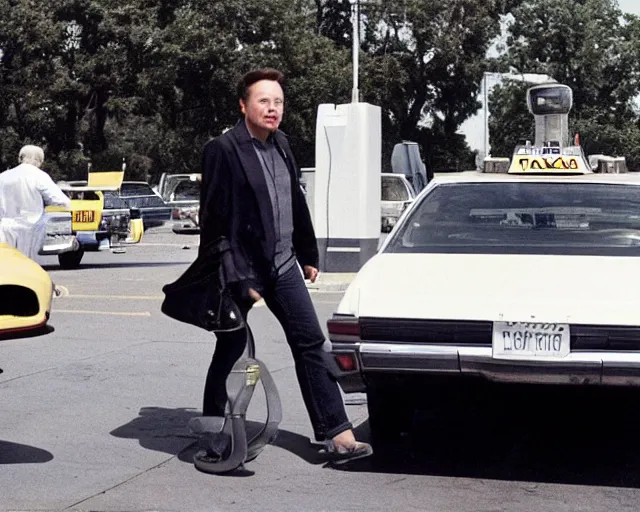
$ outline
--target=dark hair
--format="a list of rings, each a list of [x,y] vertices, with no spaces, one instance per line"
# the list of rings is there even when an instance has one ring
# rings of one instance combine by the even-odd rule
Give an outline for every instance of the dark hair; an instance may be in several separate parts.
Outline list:
[[[261,80],[266,80],[277,81],[282,87],[284,83],[284,74],[279,70],[272,68],[262,68],[260,69],[252,70],[243,76],[238,83],[237,88],[237,94],[239,99],[247,100],[248,94],[248,90],[251,85]]]

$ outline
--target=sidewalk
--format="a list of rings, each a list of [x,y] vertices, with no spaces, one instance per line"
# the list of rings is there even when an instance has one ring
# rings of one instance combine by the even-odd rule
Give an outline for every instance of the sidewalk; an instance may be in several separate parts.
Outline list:
[[[326,292],[340,292],[345,291],[351,282],[355,277],[357,273],[330,273],[320,272],[314,284],[309,281],[305,281],[308,289],[311,290]]]

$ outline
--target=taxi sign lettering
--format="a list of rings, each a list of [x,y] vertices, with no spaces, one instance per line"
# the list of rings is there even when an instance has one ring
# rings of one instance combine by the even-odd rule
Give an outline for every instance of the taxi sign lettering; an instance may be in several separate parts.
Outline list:
[[[565,157],[561,156],[559,157],[522,157],[518,158],[518,164],[523,172],[530,170],[579,170],[579,165],[576,157]]]
[[[74,216],[73,218],[74,222],[81,223],[90,223],[94,222],[95,218],[95,211],[89,210],[80,210],[74,212]]]

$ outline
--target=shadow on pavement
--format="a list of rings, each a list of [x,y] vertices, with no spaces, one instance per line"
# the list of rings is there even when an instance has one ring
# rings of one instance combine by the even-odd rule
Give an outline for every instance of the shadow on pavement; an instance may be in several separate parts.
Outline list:
[[[0,440],[0,465],[19,464],[24,464],[45,463],[53,460],[54,456],[49,452],[43,449],[27,445]]]
[[[173,455],[177,455],[197,440],[197,437],[191,434],[187,426],[191,418],[200,416],[200,412],[194,409],[188,409],[182,408],[172,409],[157,407],[143,407],[139,412],[138,416],[128,423],[110,432],[114,437],[129,439],[137,439],[143,448],[166,453]]]
[[[401,438],[374,448],[374,457],[353,462],[340,468],[349,471],[429,475],[584,485],[640,488],[640,390],[574,387],[496,387],[482,385],[462,392],[449,402],[423,408],[415,413],[409,432]],[[367,421],[356,428],[356,437],[363,440],[371,439]]]
[[[56,330],[52,325],[48,324],[44,326],[36,329],[30,330],[21,331],[10,333],[0,334],[0,341],[4,341],[16,339],[23,339],[37,337],[52,333]]]
[[[184,408],[172,409],[157,407],[143,407],[136,418],[110,432],[114,437],[129,439],[137,439],[143,448],[175,455],[183,462],[192,463],[194,455],[198,448],[196,442],[198,437],[189,431],[188,424],[191,419],[201,415],[199,410]],[[311,464],[321,464],[326,462],[308,438],[299,434],[285,430],[279,430],[278,435],[273,445],[289,451]],[[247,421],[247,432],[250,438],[264,425],[258,422]],[[248,476],[248,473],[234,472],[233,476]]]

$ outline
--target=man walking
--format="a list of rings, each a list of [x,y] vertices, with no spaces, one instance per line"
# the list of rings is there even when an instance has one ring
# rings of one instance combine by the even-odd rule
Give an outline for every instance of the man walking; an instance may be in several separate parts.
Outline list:
[[[34,260],[42,246],[46,236],[46,217],[44,217],[44,206],[55,205],[70,208],[70,200],[54,182],[48,174],[40,169],[44,161],[44,151],[38,146],[26,145],[19,151],[19,166],[0,173],[0,243],[5,243],[20,250],[24,254]]]
[[[300,172],[285,136],[278,128],[284,111],[283,74],[277,70],[262,69],[248,72],[238,83],[238,96],[243,119],[232,129],[207,144],[204,148],[200,213],[202,248],[222,235],[230,240],[233,268],[224,268],[229,287],[245,318],[255,301],[264,298],[266,305],[280,322],[293,355],[298,382],[317,440],[326,442],[333,459],[338,463],[371,455],[371,445],[356,441],[336,382],[329,370],[323,345],[324,336],[302,275],[313,282],[318,274],[318,250],[309,211],[299,183]],[[243,330],[217,333],[217,343],[205,383],[203,416],[223,416],[227,398],[225,384],[230,371],[245,349],[247,333]],[[207,456],[220,457],[224,449],[224,442],[218,450],[212,443]]]

